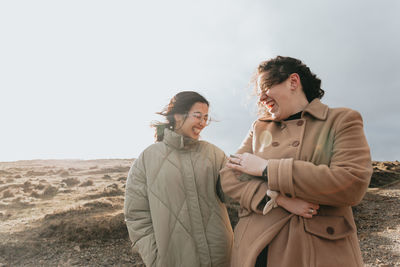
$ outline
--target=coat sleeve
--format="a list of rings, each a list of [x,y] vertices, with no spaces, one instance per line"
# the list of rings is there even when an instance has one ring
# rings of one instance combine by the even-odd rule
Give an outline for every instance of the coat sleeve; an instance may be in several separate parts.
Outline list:
[[[331,161],[329,165],[316,165],[311,162],[291,159],[277,159],[269,160],[268,167],[269,189],[278,191],[289,196],[296,197],[319,204],[339,207],[342,206],[352,206],[358,204],[363,197],[368,187],[372,173],[372,168],[369,148],[363,130],[363,124],[361,116],[358,112],[351,110],[346,110],[343,115],[338,117],[339,121],[336,128],[333,145]]]
[[[219,172],[225,165],[227,161],[227,158],[224,152],[218,148],[215,148],[215,161],[214,165],[216,169],[217,174],[216,187],[216,193],[221,202],[225,203],[226,198],[221,185],[221,180]]]
[[[233,170],[229,168],[225,167],[220,171],[221,182],[222,188],[225,194],[226,194],[239,203],[241,207],[247,210],[262,214],[262,209],[259,208],[260,203],[264,200],[268,187],[266,183],[259,179],[240,179],[239,175],[235,174]],[[247,152],[248,153],[253,153],[252,142],[253,144],[253,131],[255,123],[253,123],[252,127],[236,153],[239,154]]]
[[[133,249],[139,252],[146,266],[155,266],[158,253],[154,232],[150,210],[147,190],[146,177],[143,159],[143,152],[135,161],[130,170],[128,176],[126,187],[124,207],[125,220],[130,238],[133,244]]]

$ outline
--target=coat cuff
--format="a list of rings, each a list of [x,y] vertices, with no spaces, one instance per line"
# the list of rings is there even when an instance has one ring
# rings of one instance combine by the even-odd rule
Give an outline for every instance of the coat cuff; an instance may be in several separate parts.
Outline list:
[[[245,190],[242,195],[240,202],[241,204],[244,208],[252,210],[254,212],[261,213],[262,215],[262,210],[259,209],[259,205],[265,198],[268,187],[267,184],[259,179],[251,179],[247,184]]]
[[[270,190],[278,191],[287,196],[288,197],[295,197],[295,193],[293,183],[293,177],[292,173],[293,167],[293,158],[287,159],[274,159],[268,160],[268,186]]]

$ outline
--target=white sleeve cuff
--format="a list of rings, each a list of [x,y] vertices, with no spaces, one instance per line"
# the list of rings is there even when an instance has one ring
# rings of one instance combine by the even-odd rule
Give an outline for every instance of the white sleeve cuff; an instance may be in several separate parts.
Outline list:
[[[268,189],[266,194],[267,194],[268,197],[270,197],[270,199],[266,204],[263,209],[263,215],[267,214],[273,208],[279,207],[276,201],[276,199],[279,195],[280,194],[276,191],[272,191]]]

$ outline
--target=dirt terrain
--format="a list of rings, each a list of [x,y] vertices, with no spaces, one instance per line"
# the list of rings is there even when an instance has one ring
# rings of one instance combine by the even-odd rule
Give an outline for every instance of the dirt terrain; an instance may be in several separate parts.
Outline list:
[[[130,243],[123,218],[123,201],[126,177],[133,159],[115,159],[111,160],[42,160],[7,162],[0,163],[0,267],[5,266],[144,266],[139,256],[131,252]],[[400,266],[400,162],[374,162],[374,172],[369,189],[363,201],[354,210],[362,252],[366,266]],[[233,225],[237,222],[236,203],[231,203],[228,207]]]

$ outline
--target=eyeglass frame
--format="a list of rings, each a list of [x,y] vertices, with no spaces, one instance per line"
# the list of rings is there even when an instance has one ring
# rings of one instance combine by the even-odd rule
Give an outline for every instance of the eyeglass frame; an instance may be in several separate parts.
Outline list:
[[[207,127],[211,122],[212,120],[210,116],[208,115],[210,114],[203,114],[200,112],[195,112],[191,113],[186,113],[185,116],[190,116],[199,120],[203,120],[205,123]]]

